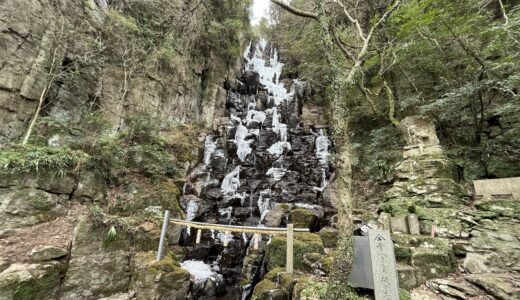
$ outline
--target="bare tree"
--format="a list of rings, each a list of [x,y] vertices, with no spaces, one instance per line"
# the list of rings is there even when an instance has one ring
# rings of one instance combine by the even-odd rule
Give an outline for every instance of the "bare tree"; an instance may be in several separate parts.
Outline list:
[[[362,91],[371,107],[375,110],[375,106],[372,102],[367,91],[360,82],[355,82],[360,72],[377,30],[401,4],[400,0],[393,3],[368,30],[364,29],[360,22],[342,1],[336,0],[326,3],[338,7],[353,27],[360,45],[349,47],[341,41],[340,35],[332,22],[324,1],[318,1],[318,13],[304,11],[296,8],[279,0],[270,0],[275,4],[294,15],[315,20],[321,25],[323,40],[327,50],[325,54],[331,67],[332,76],[332,87],[335,92],[331,102],[332,119],[337,152],[335,157],[337,169],[336,179],[334,183],[335,197],[338,203],[338,225],[340,232],[338,247],[334,261],[334,267],[329,280],[329,287],[327,291],[327,299],[356,299],[355,294],[348,284],[353,258],[352,219],[351,214],[353,203],[351,193],[351,186],[352,158],[348,138],[348,113],[344,104],[346,90],[356,85]],[[351,66],[335,59],[334,46],[338,48],[347,62],[351,62]],[[385,81],[389,104],[393,108],[393,95]],[[396,123],[391,109],[392,123]]]
[[[24,136],[22,141],[22,145],[26,145],[29,140],[35,125],[38,119],[47,95],[50,89],[54,83],[62,74],[61,70],[57,66],[56,62],[59,50],[59,46],[63,41],[65,21],[63,16],[61,16],[61,24],[60,28],[59,35],[54,41],[54,49],[52,53],[51,60],[48,73],[47,74],[47,81],[42,91],[38,100],[38,104]]]

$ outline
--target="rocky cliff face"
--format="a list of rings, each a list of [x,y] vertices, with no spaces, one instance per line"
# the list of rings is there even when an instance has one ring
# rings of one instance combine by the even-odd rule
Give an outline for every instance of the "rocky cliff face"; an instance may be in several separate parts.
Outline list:
[[[43,115],[54,118],[61,122],[76,124],[81,122],[82,114],[88,111],[98,111],[110,122],[112,129],[116,130],[124,125],[124,119],[129,115],[146,112],[160,121],[161,126],[197,121],[211,127],[214,118],[223,115],[223,110],[225,99],[223,84],[227,79],[234,79],[234,66],[239,67],[238,54],[231,61],[227,53],[220,53],[198,40],[209,29],[205,23],[211,21],[201,9],[190,11],[192,3],[182,1],[154,1],[146,3],[139,1],[120,1],[90,0],[77,2],[49,0],[45,1],[12,1],[0,4],[0,112],[0,142],[14,141],[23,134],[41,98],[43,98]],[[201,54],[190,50],[194,47],[201,48]]]

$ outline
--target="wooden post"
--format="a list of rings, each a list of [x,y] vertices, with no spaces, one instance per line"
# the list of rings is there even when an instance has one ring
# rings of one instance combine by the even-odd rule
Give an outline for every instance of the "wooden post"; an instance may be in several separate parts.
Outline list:
[[[232,233],[229,231],[225,231],[224,234],[224,247],[227,247],[229,242],[229,235]]]
[[[170,217],[170,212],[169,210],[165,210],[163,224],[161,233],[159,246],[157,254],[156,260],[159,261],[162,259],[163,255],[163,251],[167,229]]]
[[[199,244],[201,239],[201,229],[198,229],[197,232],[196,240],[196,244]]]
[[[294,235],[293,233],[294,229],[294,225],[292,224],[287,224],[287,242],[286,263],[286,272],[289,273],[293,273],[293,241]]]
[[[254,248],[256,251],[259,247],[260,234],[255,233],[253,239],[254,237]]]

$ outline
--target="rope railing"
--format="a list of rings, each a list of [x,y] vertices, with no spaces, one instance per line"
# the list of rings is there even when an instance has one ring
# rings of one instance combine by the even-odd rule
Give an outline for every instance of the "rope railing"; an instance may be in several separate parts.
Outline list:
[[[197,229],[196,244],[200,243],[202,230],[213,230],[225,232],[224,239],[224,247],[227,247],[231,233],[250,233],[254,234],[253,239],[255,249],[258,249],[258,244],[261,239],[261,235],[287,235],[286,272],[291,273],[293,272],[293,232],[309,232],[309,228],[294,228],[292,224],[287,224],[287,228],[269,227],[239,226],[234,225],[216,224],[207,223],[175,219],[170,219],[170,212],[166,209],[164,217],[157,256],[157,261],[161,260],[163,256],[163,250],[165,242],[166,233],[168,224],[171,223],[185,227],[193,228]]]
[[[215,224],[199,222],[182,220],[176,219],[171,219],[170,223],[188,227],[192,227],[196,229],[201,229],[222,231],[227,232],[225,231],[240,233],[266,234],[271,235],[287,235],[287,228],[269,227],[240,226],[232,225],[219,224]],[[309,232],[309,228],[294,228],[293,231],[296,232]]]

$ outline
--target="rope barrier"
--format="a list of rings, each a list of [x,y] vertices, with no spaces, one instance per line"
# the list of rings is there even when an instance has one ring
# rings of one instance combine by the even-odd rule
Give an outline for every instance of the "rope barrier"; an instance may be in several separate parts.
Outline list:
[[[170,219],[170,223],[188,227],[192,227],[198,229],[202,229],[222,231],[227,231],[239,233],[267,234],[270,235],[284,235],[288,232],[286,228],[267,227],[237,226],[220,224],[213,224],[198,222],[175,219]],[[309,229],[305,228],[294,228],[294,232],[309,232]]]

